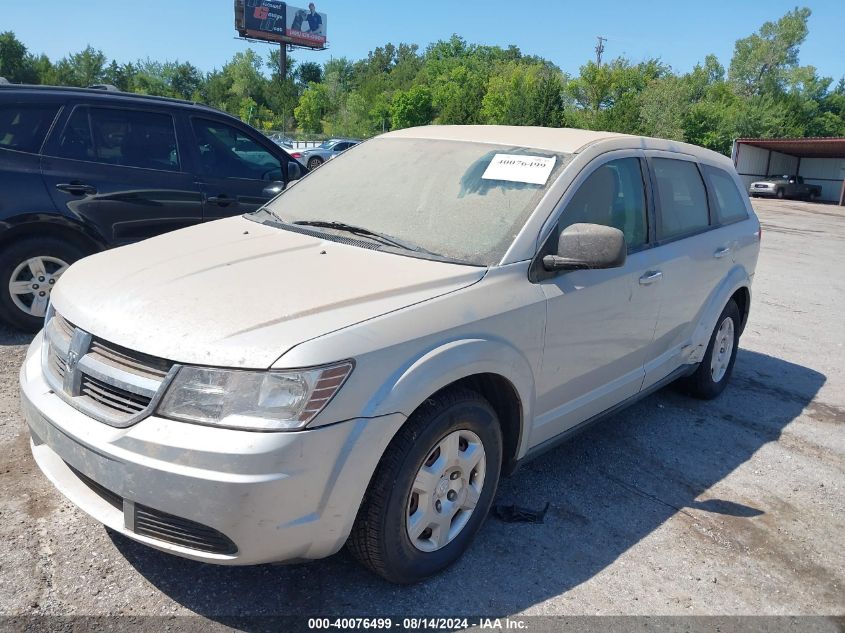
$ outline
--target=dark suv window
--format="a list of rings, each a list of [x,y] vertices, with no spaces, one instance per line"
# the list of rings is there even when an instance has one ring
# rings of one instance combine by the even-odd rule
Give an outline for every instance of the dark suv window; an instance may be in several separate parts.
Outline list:
[[[560,230],[576,223],[589,223],[615,227],[624,233],[629,252],[638,250],[647,243],[646,205],[640,160],[632,157],[613,160],[597,168],[578,189],[562,214],[559,225]]]
[[[78,107],[73,112],[61,136],[59,152],[60,157],[131,167],[171,171],[179,171],[179,158],[173,119],[170,115],[145,111],[112,108]]]
[[[38,105],[30,103],[0,104],[0,148],[28,152],[38,152],[51,125],[59,109],[59,105]]]
[[[232,178],[271,181],[282,181],[282,175],[280,160],[238,128],[216,121],[194,118],[192,122],[199,149],[201,168],[204,175],[213,178]]]
[[[657,227],[658,240],[672,239],[699,231],[709,226],[709,212],[705,187],[696,164],[692,162],[672,159],[654,158],[652,162],[654,172],[659,203]]]
[[[733,178],[723,170],[703,164],[702,168],[705,175],[717,216],[720,222],[727,223],[743,220],[748,217],[745,202],[746,196],[740,193]]]

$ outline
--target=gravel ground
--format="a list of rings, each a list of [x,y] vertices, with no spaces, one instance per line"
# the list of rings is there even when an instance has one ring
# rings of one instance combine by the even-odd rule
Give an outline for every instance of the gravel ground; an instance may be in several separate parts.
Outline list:
[[[235,615],[540,614],[822,614],[845,615],[845,438],[845,372],[842,315],[845,311],[845,211],[832,206],[785,201],[754,201],[764,226],[762,253],[756,277],[750,323],[742,340],[732,384],[716,402],[697,402],[666,389],[528,465],[502,484],[497,500],[528,506],[551,505],[544,524],[508,524],[489,519],[469,553],[447,573],[415,587],[394,587],[360,569],[346,553],[308,565],[225,568],[196,563],[153,551],[110,532],[65,501],[39,472],[31,457],[24,422],[18,410],[17,373],[29,338],[0,328],[0,541],[0,615],[198,614],[219,621]]]

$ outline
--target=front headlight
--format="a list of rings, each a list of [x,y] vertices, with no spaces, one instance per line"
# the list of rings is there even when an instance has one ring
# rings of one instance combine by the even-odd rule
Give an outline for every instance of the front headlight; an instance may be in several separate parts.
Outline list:
[[[334,365],[310,369],[283,371],[254,371],[191,367],[182,367],[170,385],[156,413],[164,417],[181,421],[247,430],[277,431],[302,429],[324,408],[343,384],[353,368],[353,362],[348,361]]]

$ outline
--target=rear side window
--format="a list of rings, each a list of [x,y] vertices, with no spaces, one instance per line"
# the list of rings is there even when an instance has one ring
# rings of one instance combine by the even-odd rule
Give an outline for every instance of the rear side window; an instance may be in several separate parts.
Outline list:
[[[743,220],[748,217],[745,201],[747,196],[741,194],[733,178],[723,170],[706,165],[702,166],[708,186],[712,194],[711,199],[714,205],[717,216],[720,222],[727,223]]]
[[[633,157],[614,160],[600,166],[584,181],[568,204],[560,220],[559,227],[560,231],[574,223],[589,223],[615,227],[624,233],[629,252],[635,251],[643,247],[647,242],[646,206],[641,166],[639,159]]]
[[[652,161],[659,204],[657,223],[657,232],[658,240],[672,239],[699,231],[709,226],[709,215],[706,191],[697,165],[693,162],[660,158],[654,158]]]
[[[104,108],[79,107],[73,113],[67,123],[60,139],[59,156],[72,159],[91,161],[121,166],[170,171],[179,171],[179,158],[173,119],[170,115],[145,111]]]
[[[59,109],[59,105],[40,105],[29,103],[0,105],[0,148],[34,153],[38,152]]]

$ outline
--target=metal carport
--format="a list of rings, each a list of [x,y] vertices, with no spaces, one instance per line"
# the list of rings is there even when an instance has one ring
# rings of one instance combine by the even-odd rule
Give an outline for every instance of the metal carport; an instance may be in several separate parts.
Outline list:
[[[845,205],[845,137],[809,137],[805,138],[782,138],[778,139],[742,138],[734,141],[732,153],[733,162],[746,187],[752,182],[773,175],[788,174],[802,176],[806,183],[822,186],[822,194],[820,199]]]

